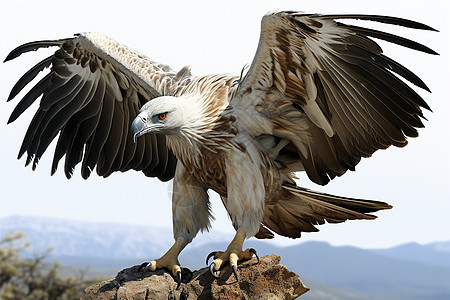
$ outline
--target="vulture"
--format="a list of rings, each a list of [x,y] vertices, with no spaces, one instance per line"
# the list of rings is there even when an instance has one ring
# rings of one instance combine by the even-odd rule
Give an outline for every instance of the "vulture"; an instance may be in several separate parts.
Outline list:
[[[272,238],[275,234],[298,239],[302,232],[318,232],[316,225],[359,219],[374,219],[372,212],[392,207],[381,201],[347,198],[314,191],[296,185],[295,176],[304,171],[312,182],[322,185],[354,168],[363,157],[370,157],[377,149],[385,149],[392,145],[403,148],[407,143],[407,137],[418,137],[417,128],[423,127],[423,109],[431,109],[409,84],[430,91],[424,82],[410,70],[385,55],[374,38],[430,54],[438,54],[422,44],[394,34],[349,24],[376,22],[422,30],[437,31],[427,25],[407,19],[375,15],[333,15],[309,14],[293,11],[273,11],[262,17],[259,43],[252,64],[239,75],[219,74],[197,76],[192,74],[189,66],[175,72],[170,66],[155,61],[99,33],[87,32],[63,39],[31,42],[15,48],[4,61],[9,61],[24,53],[42,48],[55,47],[56,51],[26,72],[12,88],[8,101],[14,98],[44,69],[50,69],[19,101],[7,122],[13,122],[39,97],[40,103],[26,132],[18,157],[26,156],[26,165],[31,164],[33,171],[52,140],[57,139],[51,171],[55,172],[60,161],[64,157],[64,173],[69,179],[79,163],[82,177],[87,179],[94,169],[99,176],[107,177],[116,171],[140,170],[144,175],[166,181],[173,179],[172,209],[174,244],[162,257],[142,265],[144,271],[167,268],[180,284],[181,270],[178,255],[197,234],[210,228],[212,217],[208,191],[212,190],[219,194],[236,232],[227,249],[210,253],[207,258],[214,258],[210,266],[211,274],[217,277],[224,265],[229,264],[238,280],[237,263],[258,254],[254,249],[242,250],[245,239],[253,236],[262,239]]]

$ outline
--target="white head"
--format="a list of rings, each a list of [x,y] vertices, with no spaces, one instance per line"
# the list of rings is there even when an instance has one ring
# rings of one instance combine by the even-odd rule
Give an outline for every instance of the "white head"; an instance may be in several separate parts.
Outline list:
[[[200,147],[208,147],[211,143],[216,146],[224,144],[223,137],[230,135],[215,128],[220,128],[221,114],[228,104],[227,99],[228,88],[224,85],[223,81],[217,81],[215,76],[209,77],[201,78],[193,85],[192,91],[188,89],[181,95],[176,97],[172,96],[164,96],[153,99],[149,101],[141,108],[139,113],[133,121],[131,125],[131,130],[134,140],[138,137],[150,132],[166,135],[167,144],[174,152],[177,157],[192,157],[192,153],[199,153]]]
[[[131,128],[134,139],[146,133],[151,132],[159,133],[167,135],[178,135],[182,129],[186,127],[186,122],[190,119],[185,115],[189,113],[186,109],[186,106],[183,100],[176,97],[168,96],[162,96],[154,99],[146,103],[141,109],[139,113],[132,123]]]
[[[205,146],[214,140],[210,137],[216,132],[213,129],[219,114],[220,110],[213,106],[208,106],[209,102],[203,100],[204,98],[188,95],[184,95],[179,97],[167,96],[160,97],[153,99],[145,104],[131,124],[131,132],[135,142],[138,137],[151,132],[166,135],[167,144],[178,158],[191,163],[197,163],[198,156],[201,145]]]

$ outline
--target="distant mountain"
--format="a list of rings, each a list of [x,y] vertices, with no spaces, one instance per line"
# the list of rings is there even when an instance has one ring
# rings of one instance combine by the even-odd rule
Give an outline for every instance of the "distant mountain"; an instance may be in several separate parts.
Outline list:
[[[283,262],[299,274],[305,278],[326,283],[330,286],[350,289],[365,294],[402,299],[450,299],[450,268],[436,266],[382,256],[369,251],[351,247],[333,247],[325,243],[313,242],[308,242],[295,247],[280,248],[278,252],[283,258]]]
[[[258,249],[260,255],[277,254],[282,257],[282,263],[298,274],[304,279],[306,286],[308,281],[325,283],[330,287],[341,290],[346,289],[354,292],[357,296],[347,299],[358,299],[359,294],[370,295],[370,299],[403,299],[450,299],[450,268],[393,258],[377,254],[370,250],[365,250],[354,247],[335,247],[323,242],[307,242],[294,246],[278,248],[269,243],[255,240],[250,240],[244,245]],[[187,248],[179,259],[185,264],[191,266],[204,265],[205,254],[214,249],[224,249],[227,244],[216,244],[212,243],[194,248]],[[306,295],[302,298],[308,300]],[[344,294],[349,296],[348,292]]]
[[[166,248],[172,241],[170,228],[153,228],[142,226],[136,226],[119,224],[93,223],[34,217],[13,216],[0,219],[0,234],[13,231],[20,231],[25,233],[29,241],[37,251],[44,251],[49,247],[53,248],[52,254],[57,256],[61,255],[91,257],[125,258],[132,257],[145,257],[145,254],[159,252]]]
[[[47,218],[23,216],[12,216],[0,219],[0,237],[9,232],[15,232],[20,231],[25,233],[28,240],[38,252],[46,251],[49,247],[53,248],[52,254],[56,256],[68,256],[87,257],[118,258],[122,259],[127,258],[146,257],[153,255],[164,253],[173,243],[172,229],[166,227],[142,226],[111,223],[95,223]],[[200,235],[195,244],[199,245],[222,238],[218,236]],[[231,239],[231,234],[226,237]]]
[[[353,247],[334,247],[324,242],[308,242],[288,247],[276,247],[271,243],[250,239],[244,246],[256,248],[260,255],[273,254],[281,255],[283,264],[301,276],[306,285],[314,289],[301,298],[305,300],[334,299],[338,300],[365,299],[369,300],[392,299],[421,299],[437,300],[450,299],[450,273],[448,243],[441,242],[428,245],[408,244],[389,249],[365,250]],[[0,219],[0,236],[6,232],[21,231],[26,233],[29,241],[38,252],[43,251],[51,245],[54,249],[53,253],[61,263],[77,267],[90,266],[92,274],[114,276],[120,269],[160,256],[173,242],[171,229],[113,224],[97,224],[60,220],[16,216]],[[206,255],[213,250],[224,250],[232,236],[216,234],[204,234],[196,238],[195,242],[184,250],[179,257],[182,264],[192,269],[204,268]]]
[[[437,266],[441,266],[450,267],[450,241],[446,242],[436,242],[429,244],[425,245],[421,245],[417,243],[410,243],[387,249],[383,249],[371,250],[375,253],[385,256],[404,260],[408,260]],[[449,283],[450,285],[450,278]]]

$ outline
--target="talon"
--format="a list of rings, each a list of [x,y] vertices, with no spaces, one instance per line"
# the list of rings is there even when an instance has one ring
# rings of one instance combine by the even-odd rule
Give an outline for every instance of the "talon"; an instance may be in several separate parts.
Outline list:
[[[191,281],[191,280],[193,277],[193,272],[188,268],[181,268],[182,276],[182,277],[184,281],[182,282],[187,282]]]
[[[138,269],[138,272],[141,272],[144,268],[144,272],[147,271],[147,270],[149,263],[147,262],[145,262],[141,264]]]
[[[210,258],[215,256],[217,252],[218,251],[214,251],[210,253],[209,253],[206,259],[206,265],[207,265]]]
[[[259,264],[260,263],[260,259],[258,255],[256,250],[254,248],[251,248],[250,247],[249,252],[254,254],[255,255],[257,259],[257,263]]]
[[[181,271],[177,271],[176,279],[177,285],[176,290],[178,290],[180,286],[182,277],[181,275]]]
[[[152,272],[156,271],[157,267],[157,262],[155,260],[151,261],[151,262],[147,264],[146,269],[150,271],[151,272]]]
[[[219,277],[214,270],[215,265],[214,262],[212,262],[209,268],[210,272],[211,273],[213,277],[218,278],[219,278]]]
[[[238,279],[238,275],[236,266],[234,265],[232,265],[232,267],[233,273],[235,277],[237,282],[240,281]]]

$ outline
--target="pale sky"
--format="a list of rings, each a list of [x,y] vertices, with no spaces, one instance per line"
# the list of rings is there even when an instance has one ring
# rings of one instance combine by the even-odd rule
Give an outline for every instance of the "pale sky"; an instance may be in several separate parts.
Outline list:
[[[10,50],[23,43],[38,40],[71,37],[75,32],[98,31],[160,62],[168,64],[177,70],[185,65],[191,65],[194,74],[222,73],[239,74],[244,65],[251,62],[258,42],[261,17],[269,10],[298,10],[314,13],[357,13],[391,15],[420,21],[440,30],[439,34],[383,25],[376,27],[414,39],[434,49],[441,56],[432,56],[398,46],[383,46],[387,55],[408,67],[423,79],[433,93],[419,92],[434,111],[425,113],[428,120],[418,139],[410,139],[410,144],[404,149],[393,148],[375,153],[373,157],[362,161],[353,172],[349,172],[324,187],[310,183],[305,173],[299,173],[300,185],[313,189],[343,196],[386,201],[395,207],[391,210],[378,213],[379,218],[374,221],[352,221],[342,224],[320,226],[320,233],[304,234],[302,239],[293,241],[286,238],[277,238],[274,243],[289,244],[312,240],[327,241],[334,245],[351,245],[368,248],[392,246],[411,241],[422,243],[450,240],[450,139],[448,135],[450,103],[448,97],[450,58],[450,26],[444,11],[444,1],[429,1],[422,3],[407,1],[242,1],[123,1],[77,1],[9,1],[2,4],[0,23],[1,36],[0,59],[4,59]],[[23,137],[34,112],[28,112],[11,125],[6,126],[7,119],[20,98],[9,103],[5,102],[12,87],[22,74],[53,51],[44,50],[27,54],[0,66],[0,135],[1,139],[0,172],[0,218],[12,215],[26,215],[52,217],[86,221],[171,226],[170,186],[136,172],[117,173],[104,180],[94,174],[86,181],[82,179],[77,168],[73,179],[67,180],[62,172],[63,164],[52,178],[49,174],[53,153],[47,151],[35,172],[23,167],[24,160],[15,160]],[[219,198],[211,192],[216,220],[213,224],[214,232],[234,232]]]

